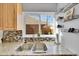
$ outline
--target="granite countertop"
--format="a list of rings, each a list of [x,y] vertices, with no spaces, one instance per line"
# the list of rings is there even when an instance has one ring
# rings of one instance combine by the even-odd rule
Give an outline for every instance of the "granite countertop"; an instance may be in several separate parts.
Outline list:
[[[10,43],[0,43],[0,55],[3,55],[1,56],[5,55],[12,56],[16,55],[21,56],[26,56],[31,55],[29,56],[34,55],[52,55],[50,56],[55,55],[77,55],[75,54],[74,54],[68,50],[63,47],[64,46],[53,44],[55,43],[49,42],[44,42],[46,45],[48,49],[46,53],[33,53],[33,52],[29,50],[30,51],[16,51],[16,48],[23,44],[23,42],[12,42]]]

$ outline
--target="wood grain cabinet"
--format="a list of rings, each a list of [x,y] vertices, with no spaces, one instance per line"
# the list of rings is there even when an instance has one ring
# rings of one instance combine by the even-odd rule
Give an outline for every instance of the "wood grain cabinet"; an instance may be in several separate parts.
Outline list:
[[[0,4],[0,30],[17,30],[17,12],[18,10],[17,9],[18,5],[13,3],[3,3],[5,4]]]
[[[0,30],[2,30],[3,26],[3,22],[2,19],[3,21],[2,17],[3,19],[2,14],[3,16],[2,8],[2,4],[0,4]]]
[[[23,20],[22,19],[22,5],[19,3],[17,3],[17,30],[21,30],[22,28],[22,24]]]

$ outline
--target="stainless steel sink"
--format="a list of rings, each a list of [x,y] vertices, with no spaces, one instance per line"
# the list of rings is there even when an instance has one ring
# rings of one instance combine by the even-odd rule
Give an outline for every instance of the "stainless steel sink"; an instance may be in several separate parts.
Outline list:
[[[42,53],[47,51],[47,47],[45,43],[35,43],[35,45],[33,47],[32,51],[36,53]]]
[[[24,44],[20,46],[15,50],[18,51],[22,51],[27,50],[31,50],[31,49],[33,45],[32,43],[24,43]]]
[[[31,51],[35,53],[46,53],[47,49],[47,47],[45,43],[39,42],[35,42],[37,43],[25,43],[18,47],[18,48],[15,50],[20,52],[23,51]]]

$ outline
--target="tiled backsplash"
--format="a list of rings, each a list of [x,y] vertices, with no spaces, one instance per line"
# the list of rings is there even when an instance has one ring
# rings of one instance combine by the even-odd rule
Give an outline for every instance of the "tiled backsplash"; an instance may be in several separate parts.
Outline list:
[[[22,34],[22,30],[12,31],[5,30],[4,32],[3,30],[3,36],[2,41],[5,42],[10,42],[19,41],[17,40],[21,39]]]

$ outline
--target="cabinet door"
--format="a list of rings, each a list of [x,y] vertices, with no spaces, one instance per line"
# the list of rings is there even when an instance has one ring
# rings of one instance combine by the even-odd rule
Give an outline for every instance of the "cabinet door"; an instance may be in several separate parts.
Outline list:
[[[22,13],[22,7],[21,3],[17,3],[17,15],[21,15]]]
[[[22,5],[19,3],[17,3],[17,30],[21,30],[22,28],[22,24],[23,20],[22,19]]]
[[[3,14],[2,11],[2,4],[0,2],[0,30],[2,30],[3,26],[3,25],[2,19],[3,21],[2,17],[3,19],[2,14]]]
[[[17,16],[16,13],[17,15],[16,11],[17,9],[16,8],[16,4],[11,4],[13,3],[9,4],[11,3],[7,4],[8,3],[4,4],[3,5],[3,30],[16,30],[16,28],[17,24],[16,26],[17,20]]]

